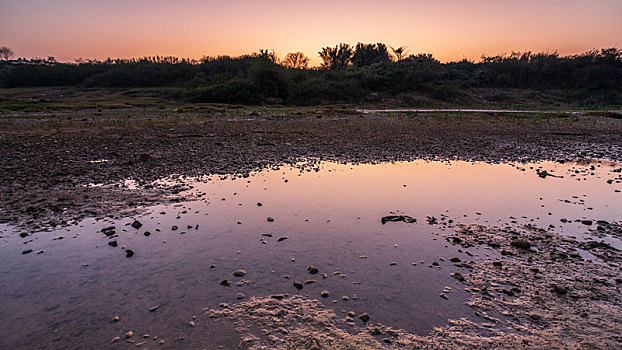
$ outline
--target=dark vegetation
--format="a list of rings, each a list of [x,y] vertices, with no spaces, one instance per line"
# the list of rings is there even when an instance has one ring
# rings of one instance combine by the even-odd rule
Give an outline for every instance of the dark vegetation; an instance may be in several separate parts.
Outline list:
[[[391,99],[403,105],[451,104],[468,105],[475,89],[519,89],[539,92],[556,91],[575,106],[600,107],[618,107],[622,105],[622,50],[615,48],[596,50],[577,55],[561,57],[556,53],[512,53],[508,55],[484,56],[480,62],[465,61],[442,63],[429,54],[407,55],[406,47],[390,48],[381,43],[373,44],[358,43],[355,47],[345,44],[323,48],[319,53],[323,65],[316,68],[308,68],[308,58],[301,53],[290,53],[281,62],[273,52],[261,50],[257,53],[238,57],[220,56],[193,60],[170,57],[148,57],[136,59],[79,60],[74,63],[61,63],[51,57],[44,59],[21,59],[0,61],[0,87],[7,88],[22,87],[67,86],[105,88],[159,88],[170,97],[191,102],[212,102],[246,104],[276,104],[307,105],[333,103],[358,103],[375,102]],[[503,102],[512,98],[501,92],[490,97],[494,101]]]

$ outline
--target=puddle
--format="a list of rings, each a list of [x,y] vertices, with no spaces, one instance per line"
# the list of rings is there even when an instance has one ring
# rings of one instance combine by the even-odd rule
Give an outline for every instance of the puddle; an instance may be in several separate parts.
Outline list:
[[[480,247],[465,249],[447,243],[441,234],[457,224],[477,223],[488,226],[521,228],[526,224],[583,240],[605,241],[615,247],[622,248],[619,238],[595,235],[598,220],[622,221],[620,164],[608,162],[573,163],[503,164],[416,161],[357,165],[323,162],[274,168],[242,176],[211,176],[183,179],[197,200],[148,208],[149,214],[134,218],[88,219],[72,227],[19,238],[19,229],[0,226],[0,348],[38,348],[50,343],[57,347],[95,347],[128,330],[169,339],[186,338],[185,346],[192,345],[186,324],[201,309],[236,302],[240,292],[245,298],[282,293],[319,300],[343,317],[348,311],[367,312],[372,320],[421,335],[460,317],[482,322],[465,303],[470,295],[450,273],[463,270],[450,261],[452,257],[469,262],[498,258],[495,251]],[[387,215],[408,215],[417,222],[381,222]],[[114,225],[115,235],[108,237],[100,230]],[[247,273],[239,278],[231,273],[242,268]],[[138,230],[130,225],[135,218],[143,224]],[[138,188],[138,184],[128,179],[124,186]],[[316,266],[320,273],[309,274],[309,265]],[[294,287],[294,280],[303,283],[301,291]],[[583,258],[594,258],[589,252],[580,251]],[[125,249],[131,249],[135,254],[128,260]],[[324,289],[330,293],[326,299],[319,295]],[[220,284],[224,279],[232,284],[228,288]],[[110,322],[114,316],[120,316],[121,322]],[[448,299],[438,297],[444,291]],[[118,247],[108,245],[116,240]]]

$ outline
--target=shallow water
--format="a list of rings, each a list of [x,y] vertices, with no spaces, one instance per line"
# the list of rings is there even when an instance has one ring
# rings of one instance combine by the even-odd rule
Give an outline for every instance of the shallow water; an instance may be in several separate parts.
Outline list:
[[[185,179],[198,200],[151,207],[144,216],[135,217],[144,225],[138,230],[130,226],[134,218],[89,219],[71,227],[20,238],[19,229],[3,226],[0,241],[0,348],[96,347],[132,329],[136,334],[148,333],[169,340],[185,337],[184,346],[214,345],[228,340],[215,338],[200,341],[188,334],[187,322],[205,307],[235,302],[237,293],[244,293],[246,298],[280,293],[299,294],[320,300],[343,316],[349,310],[369,313],[372,320],[422,335],[454,318],[465,317],[482,321],[464,303],[470,296],[450,273],[460,271],[448,259],[455,256],[464,261],[491,258],[493,251],[474,247],[467,252],[447,243],[439,233],[452,230],[452,225],[473,223],[518,229],[527,224],[583,239],[605,240],[622,249],[622,243],[614,237],[595,237],[596,220],[620,221],[622,202],[620,165],[605,161],[588,163],[488,164],[484,163],[417,161],[358,165],[321,162],[262,170],[247,177],[221,176]],[[380,218],[393,214],[413,216],[417,223],[389,222],[383,225]],[[117,235],[109,239],[99,230],[115,225]],[[298,292],[292,282],[315,279]],[[321,273],[312,275],[307,272],[307,266],[315,265]],[[231,275],[237,268],[248,271],[242,278]],[[438,297],[448,285],[451,289],[446,300]],[[135,256],[126,259],[124,247],[135,251]],[[211,333],[234,336],[216,327]],[[537,175],[540,168],[557,177]],[[329,290],[330,297],[321,299],[321,290]],[[233,284],[228,288],[219,283],[225,279]],[[121,322],[110,322],[114,315],[121,317]],[[119,246],[114,248],[107,243],[115,239]],[[575,220],[593,220],[592,226]],[[428,224],[429,217],[435,217],[437,224]],[[34,249],[31,254],[22,254],[23,249]]]

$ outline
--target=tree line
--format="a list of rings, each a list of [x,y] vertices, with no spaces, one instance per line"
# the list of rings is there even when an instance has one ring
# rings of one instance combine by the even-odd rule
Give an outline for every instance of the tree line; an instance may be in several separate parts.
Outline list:
[[[300,52],[288,53],[282,60],[272,51],[262,49],[255,53],[236,57],[227,56],[207,57],[197,60],[158,56],[129,59],[81,60],[71,63],[59,62],[52,57],[44,59],[9,59],[15,54],[9,49],[0,47],[0,87],[71,86],[116,88],[139,87],[153,87],[172,88],[176,97],[191,101],[254,104],[271,103],[294,104],[349,103],[364,102],[402,94],[421,94],[437,101],[456,102],[468,95],[468,91],[479,88],[529,89],[562,91],[571,99],[584,98],[585,103],[622,106],[622,50],[615,48],[595,50],[576,55],[560,56],[557,52],[549,53],[516,52],[494,56],[483,56],[480,62],[465,60],[442,63],[429,54],[409,54],[406,46],[394,48],[381,43],[358,43],[354,46],[344,43],[325,47],[318,52],[322,64],[318,67],[309,67],[309,58]]]

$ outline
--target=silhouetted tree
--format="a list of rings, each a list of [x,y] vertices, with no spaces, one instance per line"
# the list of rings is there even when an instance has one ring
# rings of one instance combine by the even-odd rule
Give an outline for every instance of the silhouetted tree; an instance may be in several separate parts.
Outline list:
[[[255,55],[258,57],[267,60],[273,63],[277,63],[278,62],[278,58],[274,50],[269,51],[266,49],[260,49],[258,54]]]
[[[322,60],[322,67],[326,69],[335,70],[344,69],[350,65],[353,51],[349,44],[341,43],[334,47],[324,47],[319,53]]]
[[[390,58],[388,50],[386,45],[381,43],[373,44],[369,44],[357,43],[355,50],[352,56],[352,63],[354,66],[361,67],[368,66],[377,63],[385,62],[389,62]]]
[[[407,54],[407,46],[401,46],[397,48],[390,47],[393,53],[395,56],[397,62],[399,62],[406,58]]]
[[[0,58],[1,58],[6,61],[10,59],[14,54],[14,53],[10,48],[6,47],[0,47]]]
[[[283,65],[290,68],[299,69],[304,69],[308,68],[309,58],[305,56],[302,52],[295,52],[293,53],[288,53],[283,61]]]

